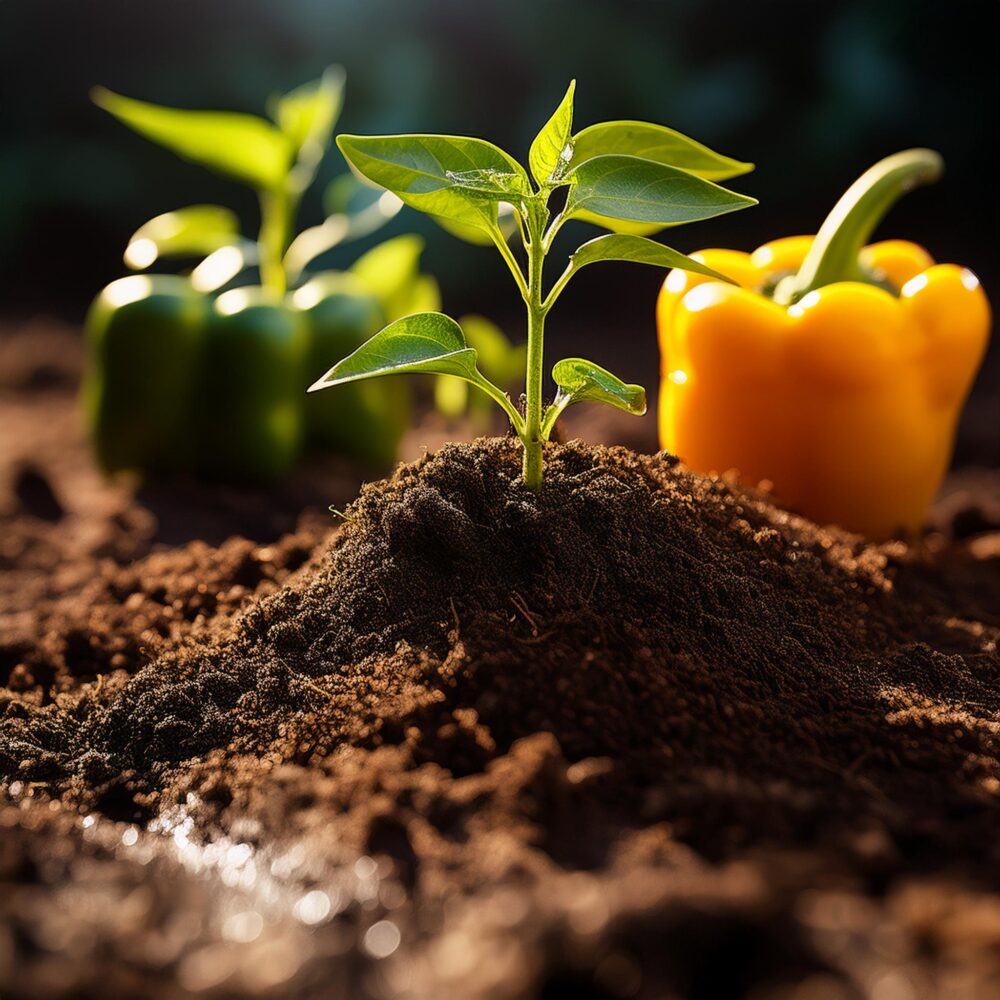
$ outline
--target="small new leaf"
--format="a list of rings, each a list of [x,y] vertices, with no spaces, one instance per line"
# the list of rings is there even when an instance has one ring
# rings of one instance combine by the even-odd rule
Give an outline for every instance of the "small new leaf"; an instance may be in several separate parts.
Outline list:
[[[426,373],[456,375],[471,381],[477,381],[476,351],[468,347],[459,324],[441,313],[422,313],[398,319],[376,334],[350,355],[339,362],[309,388],[310,392],[359,380],[391,374],[422,372]]]
[[[522,167],[505,152],[492,144],[475,138],[431,135],[360,136],[340,135],[337,139],[339,148],[353,168],[371,181],[393,192],[405,203],[423,212],[455,221],[491,233],[499,233],[497,221],[498,203],[529,191],[530,183]]]
[[[707,219],[756,204],[756,200],[730,191],[684,170],[632,156],[604,155],[584,161],[567,176],[574,182],[568,195],[565,214],[569,219],[587,213],[596,217],[667,226]]]
[[[561,182],[573,155],[572,128],[575,79],[570,84],[560,104],[552,116],[535,138],[529,150],[529,166],[536,181],[542,186]]]
[[[599,261],[625,261],[642,263],[657,267],[682,269],[728,283],[734,283],[731,279],[691,257],[651,240],[639,236],[620,234],[608,234],[594,239],[584,244],[569,257],[576,269]]]
[[[608,404],[636,415],[643,415],[646,411],[646,399],[644,387],[636,384],[627,384],[605,369],[590,361],[578,358],[568,358],[557,362],[553,369],[552,376],[562,392],[570,397],[570,402],[590,401]]]
[[[204,256],[239,240],[239,224],[235,213],[225,207],[214,205],[193,205],[156,216],[139,228],[131,238],[124,254],[124,260],[129,267],[139,270],[149,267],[159,258],[174,256]]]
[[[583,129],[574,139],[572,167],[594,157],[613,154],[634,156],[687,170],[709,180],[720,181],[740,176],[753,170],[754,164],[736,160],[718,153],[698,142],[670,128],[650,123],[634,121],[617,121],[596,124]]]
[[[94,102],[141,135],[169,149],[183,158],[245,182],[259,189],[273,189],[283,183],[294,151],[286,135],[270,122],[255,116],[240,113],[180,110],[131,99],[96,87],[92,92]]]
[[[635,415],[643,415],[646,411],[646,397],[644,388],[636,384],[627,384],[599,365],[582,358],[569,358],[556,362],[551,375],[559,388],[556,399],[546,412],[542,424],[542,436],[547,440],[559,415],[571,404],[587,401],[606,404]]]

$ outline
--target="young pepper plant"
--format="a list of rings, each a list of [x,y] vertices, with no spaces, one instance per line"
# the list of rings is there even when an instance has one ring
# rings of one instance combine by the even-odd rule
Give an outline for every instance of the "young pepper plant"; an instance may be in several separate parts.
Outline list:
[[[729,280],[694,259],[638,234],[725,214],[757,202],[713,183],[749,172],[753,165],[727,158],[668,128],[648,123],[625,121],[601,123],[573,134],[574,81],[562,101],[533,141],[528,156],[529,171],[499,147],[478,138],[419,134],[380,136],[339,135],[337,143],[355,172],[395,194],[406,204],[447,222],[447,228],[476,231],[495,245],[509,269],[525,303],[528,320],[524,413],[477,367],[477,353],[454,320],[437,312],[410,315],[390,324],[311,385],[310,392],[387,374],[422,372],[457,376],[482,390],[504,409],[523,446],[523,480],[528,489],[541,489],[544,447],[560,414],[573,402],[601,402],[638,415],[645,412],[645,392],[642,386],[627,384],[589,359],[569,358],[557,362],[552,373],[558,392],[549,407],[543,407],[543,352],[545,319],[573,276],[586,265],[607,260],[633,261],[665,268],[680,268],[724,280]],[[557,233],[570,220],[589,221],[613,231],[579,246],[548,291],[543,288],[544,265]],[[512,205],[523,252],[520,260],[508,244],[498,222],[500,206]]]
[[[261,286],[279,296],[301,281],[310,262],[343,242],[369,235],[395,215],[403,205],[396,196],[360,183],[349,174],[332,181],[323,197],[328,215],[323,223],[294,234],[294,224],[300,202],[313,181],[328,146],[343,102],[344,71],[333,65],[319,79],[272,98],[267,105],[271,119],[243,113],[177,109],[140,101],[98,87],[91,93],[95,103],[136,132],[184,158],[249,186],[256,192],[260,208],[260,228],[255,241],[241,235],[236,214],[219,205],[193,205],[159,215],[143,225],[132,237],[125,252],[125,263],[134,270],[145,270],[161,257],[207,256],[192,270],[192,284],[198,292],[214,293],[251,265],[259,268]]]

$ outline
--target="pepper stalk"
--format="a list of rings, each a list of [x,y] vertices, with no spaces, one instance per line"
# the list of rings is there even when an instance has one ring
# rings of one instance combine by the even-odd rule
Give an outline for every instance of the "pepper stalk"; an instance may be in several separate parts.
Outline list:
[[[791,305],[816,289],[842,280],[878,284],[874,276],[860,265],[859,256],[875,229],[892,206],[905,194],[915,188],[938,180],[943,172],[943,160],[937,152],[923,148],[914,148],[886,157],[867,170],[844,194],[824,221],[797,274],[782,279],[776,286],[773,298],[779,305]]]

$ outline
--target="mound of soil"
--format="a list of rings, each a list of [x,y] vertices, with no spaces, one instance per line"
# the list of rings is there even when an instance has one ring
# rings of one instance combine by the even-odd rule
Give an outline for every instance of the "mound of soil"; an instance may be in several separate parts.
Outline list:
[[[670,457],[572,443],[548,448],[546,486],[537,496],[520,486],[517,443],[498,439],[449,446],[363,491],[329,541],[285,540],[264,553],[233,540],[187,564],[180,550],[112,571],[99,592],[137,610],[114,621],[115,647],[91,630],[80,633],[120,660],[90,656],[66,666],[62,693],[51,696],[50,653],[26,647],[0,710],[0,770],[13,800],[0,872],[17,886],[80,884],[79,858],[89,859],[91,899],[113,903],[144,891],[138,916],[110,922],[93,907],[78,911],[60,981],[44,958],[59,951],[57,905],[25,890],[4,908],[15,929],[0,948],[21,961],[25,997],[57,985],[69,995],[144,985],[147,995],[407,996],[416,998],[818,996],[990,996],[1000,984],[1000,582],[997,537],[978,533],[966,544],[914,550],[898,543],[879,547],[805,521],[730,483],[689,474]],[[237,572],[250,573],[241,591],[202,614],[182,584],[210,572],[206,594]],[[180,601],[179,627],[163,629],[151,659],[134,640]],[[46,869],[38,847],[54,840],[64,849]],[[198,926],[186,939],[174,932],[181,916]]]

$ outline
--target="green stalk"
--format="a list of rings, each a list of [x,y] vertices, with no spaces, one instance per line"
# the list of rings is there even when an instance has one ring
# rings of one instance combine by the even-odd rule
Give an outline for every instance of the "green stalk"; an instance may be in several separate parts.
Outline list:
[[[902,195],[917,187],[937,180],[943,172],[943,159],[933,150],[917,148],[897,153],[878,162],[863,174],[839,200],[822,225],[798,273],[778,282],[773,299],[780,305],[791,305],[813,290],[840,281],[876,282],[860,267],[859,254],[884,216]]]
[[[277,188],[272,190],[261,191],[260,196],[261,224],[258,239],[259,263],[262,286],[282,297],[287,290],[288,283],[284,260],[290,237],[290,231],[294,209],[293,200],[285,188]]]
[[[523,468],[524,483],[530,490],[537,491],[541,489],[543,469],[542,444],[542,411],[544,324],[547,311],[542,302],[542,281],[545,252],[543,234],[547,211],[543,206],[541,212],[530,211],[528,221],[529,241],[526,245],[529,269],[526,301],[527,311],[527,359],[525,424],[522,442],[524,447]]]

